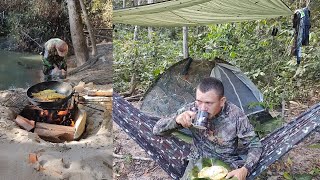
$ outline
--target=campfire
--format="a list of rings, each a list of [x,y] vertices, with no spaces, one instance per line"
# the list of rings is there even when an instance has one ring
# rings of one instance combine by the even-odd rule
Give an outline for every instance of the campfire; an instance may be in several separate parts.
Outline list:
[[[46,123],[62,125],[67,126],[74,126],[74,122],[71,111],[67,109],[68,110],[41,110],[38,112],[38,116],[35,117],[38,117],[38,122],[46,122]]]
[[[66,83],[55,81],[47,82],[40,83],[29,88],[27,92],[30,104],[24,107],[24,108],[16,118],[15,121],[20,127],[28,131],[36,133],[43,139],[52,142],[62,142],[67,141],[78,140],[82,134],[85,128],[86,117],[86,113],[77,102],[76,100],[78,96],[73,94],[71,86]],[[39,85],[43,89],[48,87],[49,88],[63,89],[59,91],[65,92],[66,98],[56,101],[39,101],[32,97],[29,91],[33,91],[35,88],[39,91]]]
[[[32,119],[36,121],[36,122],[40,122],[52,124],[74,127],[75,123],[75,110],[76,112],[75,103],[71,101],[70,105],[66,107],[68,108],[54,109],[56,108],[48,109],[44,109],[34,105],[30,105],[26,106],[20,114],[22,116],[28,119]]]

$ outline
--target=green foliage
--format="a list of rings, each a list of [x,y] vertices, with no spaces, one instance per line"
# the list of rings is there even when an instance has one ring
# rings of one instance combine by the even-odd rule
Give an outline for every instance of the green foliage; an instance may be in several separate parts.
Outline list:
[[[112,26],[111,22],[110,22],[112,18],[112,11],[111,4],[112,4],[111,0],[86,0],[85,3],[85,5],[87,9],[88,17],[89,15],[91,25],[96,28],[107,28],[105,27],[111,28]]]
[[[87,4],[91,6],[91,11],[89,12],[94,13],[98,13],[98,14],[102,13],[103,6],[104,6],[107,1],[108,0],[94,0],[90,1],[87,1]]]
[[[315,176],[319,176],[320,174],[320,167],[316,167],[312,169],[309,173],[311,175]]]
[[[283,177],[287,180],[293,180],[293,178],[288,172],[284,172]]]
[[[13,38],[16,44],[18,44],[17,49],[21,50],[30,51],[34,52],[36,48],[39,53],[42,49],[34,42],[28,37],[23,33],[27,34],[34,39],[40,44],[44,43],[49,39],[53,37],[58,37],[66,40],[71,43],[67,10],[65,4],[61,2],[51,1],[47,1],[35,0],[27,1],[15,0],[15,6],[8,4],[5,6],[4,11],[6,19],[4,26],[6,27],[8,33],[7,36]]]
[[[133,161],[132,154],[128,153],[130,154],[126,154],[124,158],[125,162],[127,163],[131,163]]]
[[[313,176],[310,174],[305,173],[301,174],[293,174],[291,175],[290,173],[286,172],[285,171],[283,175],[284,179],[289,180],[312,180]]]
[[[282,98],[287,99],[297,98],[297,97],[306,93],[302,91],[296,91],[298,84],[296,79],[306,79],[304,80],[318,79],[319,73],[319,48],[316,48],[317,44],[313,43],[315,36],[311,32],[310,44],[314,48],[304,47],[303,62],[297,69],[295,58],[289,55],[289,49],[292,44],[293,30],[290,23],[290,18],[280,18],[275,19],[237,23],[212,25],[200,31],[196,28],[191,35],[190,46],[191,54],[195,57],[208,60],[218,56],[241,68],[249,78],[255,82],[255,83],[263,93],[266,101],[270,104],[281,104]],[[279,34],[276,36],[271,36],[272,27],[279,27]]]
[[[308,148],[313,148],[320,149],[320,143],[314,143],[316,144],[309,145]]]
[[[198,174],[203,168],[207,167],[216,166],[221,166],[225,168],[230,172],[231,171],[231,167],[226,163],[218,159],[214,158],[201,158],[196,162],[194,166],[191,170],[190,175],[190,179],[195,180],[209,180],[209,178],[200,178],[199,179]],[[232,180],[237,180],[236,176],[229,179]],[[225,178],[221,178],[224,180],[225,180]]]
[[[255,130],[259,137],[263,137],[272,132],[276,129],[281,127],[284,123],[284,120],[280,118],[274,118],[267,121],[262,122],[252,119],[250,119],[251,124],[254,126]]]
[[[312,27],[310,31],[310,45],[303,47],[302,61],[299,68],[296,63],[296,58],[290,55],[294,32],[291,17],[281,17],[274,19],[270,19],[237,23],[219,24],[206,26],[192,27],[189,28],[189,44],[190,56],[195,59],[202,59],[211,60],[216,57],[224,59],[238,67],[256,84],[263,94],[265,102],[263,102],[264,107],[272,109],[280,106],[282,101],[286,101],[294,99],[302,99],[306,98],[310,87],[320,82],[320,53],[319,40],[320,34],[319,19],[315,16],[311,16]],[[181,42],[182,38],[181,32],[181,28],[170,29],[158,28],[154,29],[154,37],[153,41],[148,41],[146,28],[141,29],[138,41],[133,43],[133,26],[118,26],[114,39],[115,70],[114,79],[116,90],[123,91],[129,89],[129,83],[133,70],[139,74],[139,84],[143,91],[160,74],[174,62],[176,62],[182,50]],[[316,1],[312,1],[310,5],[311,15],[320,14],[320,2]],[[297,2],[285,1],[292,10],[296,8]],[[271,33],[274,27],[279,29],[277,36],[272,36]],[[117,7],[121,7],[121,1],[117,1]],[[131,62],[135,59],[137,63],[133,66]]]
[[[138,88],[144,90],[162,73],[175,62],[177,62],[182,45],[181,41],[173,41],[169,36],[168,30],[164,29],[153,30],[151,41],[147,36],[147,28],[139,28],[139,32],[138,36],[139,40],[135,41],[133,39],[133,33],[134,27],[130,26],[121,26],[121,30],[116,26],[117,31],[114,35],[114,47],[113,51],[114,57],[114,61],[113,65],[114,69],[113,78],[115,91],[124,91],[129,89],[131,78],[134,72],[137,76]],[[162,33],[161,31],[165,31],[167,33]]]
[[[248,107],[250,109],[254,108],[258,106],[260,106],[264,108],[264,109],[273,110],[274,108],[273,109],[273,104],[269,104],[268,102],[252,102],[254,103],[250,103]]]

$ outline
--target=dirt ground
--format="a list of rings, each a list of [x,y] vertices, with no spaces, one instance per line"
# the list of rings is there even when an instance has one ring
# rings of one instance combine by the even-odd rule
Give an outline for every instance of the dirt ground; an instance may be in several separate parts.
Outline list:
[[[110,42],[105,42],[107,43],[103,43],[97,44],[97,55],[93,58],[91,54],[89,59],[94,60],[95,60],[95,63],[91,63],[91,64],[84,67],[91,67],[89,68],[85,68],[82,70],[78,71],[78,73],[72,73],[72,75],[68,77],[68,81],[72,84],[76,84],[77,82],[82,81],[87,83],[92,82],[96,85],[102,85],[102,89],[106,84],[108,87],[112,86],[112,71],[113,71],[112,67],[113,61],[112,62],[113,57],[112,52],[112,43]],[[68,59],[69,66],[68,64],[68,72],[72,72],[75,68],[75,56],[73,56]]]
[[[134,142],[115,122],[113,125],[114,149],[114,153],[124,155],[124,158],[114,158],[113,167],[114,165],[114,179],[120,180],[131,179],[153,180],[168,179],[173,179],[152,160],[140,160],[146,158],[150,158],[147,153]],[[284,173],[295,174],[300,174],[305,173],[310,174],[312,170],[320,170],[320,147],[311,148],[312,145],[319,145],[320,141],[320,127],[314,131],[306,138],[298,144],[290,151],[278,161],[269,167],[258,179],[278,180],[285,179]],[[297,101],[298,102],[291,101],[286,104],[285,115],[285,121],[288,122],[295,117],[306,110],[313,105],[320,102],[320,92],[316,87],[313,95],[305,101],[301,102]],[[313,177],[313,180],[320,180],[320,171],[317,176]],[[134,106],[139,107],[138,102]],[[136,158],[130,158],[130,156]]]
[[[60,143],[52,143],[44,140],[34,133],[26,131],[20,128],[13,122],[17,112],[10,107],[0,106],[0,147],[1,151],[0,158],[0,169],[1,179],[76,179],[80,178],[89,179],[108,179],[112,178],[112,137],[107,125],[107,121],[111,122],[111,112],[104,111],[104,106],[100,104],[91,105],[103,111],[92,110],[91,108],[83,107],[87,114],[86,129],[81,139],[77,141],[73,141]],[[16,92],[1,91],[0,96],[5,99],[9,93],[14,93]],[[35,153],[36,159],[34,162],[30,162],[30,155]],[[26,92],[22,90],[21,92]]]

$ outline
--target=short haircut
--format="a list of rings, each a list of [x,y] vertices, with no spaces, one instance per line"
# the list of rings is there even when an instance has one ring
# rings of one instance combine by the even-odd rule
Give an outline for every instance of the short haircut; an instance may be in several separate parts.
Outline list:
[[[207,77],[203,79],[202,79],[197,87],[201,92],[205,93],[211,90],[215,90],[216,93],[221,97],[225,96],[224,95],[224,87],[222,83],[219,79],[211,77]]]

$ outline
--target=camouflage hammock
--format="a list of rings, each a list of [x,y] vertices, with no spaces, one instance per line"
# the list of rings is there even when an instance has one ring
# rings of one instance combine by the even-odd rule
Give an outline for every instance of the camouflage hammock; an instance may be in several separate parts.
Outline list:
[[[153,135],[152,130],[154,125],[159,118],[157,117],[150,117],[134,107],[117,94],[114,92],[113,99],[113,120],[128,133],[131,138],[139,144],[160,166],[163,169],[174,179],[179,179],[183,174],[187,164],[186,158],[190,151],[190,144],[187,143],[173,136],[162,137]],[[276,130],[261,140],[264,150],[258,165],[249,176],[247,179],[251,180],[255,178],[269,166],[285,154],[296,144],[304,138],[317,127],[320,125],[320,102],[287,124]]]

